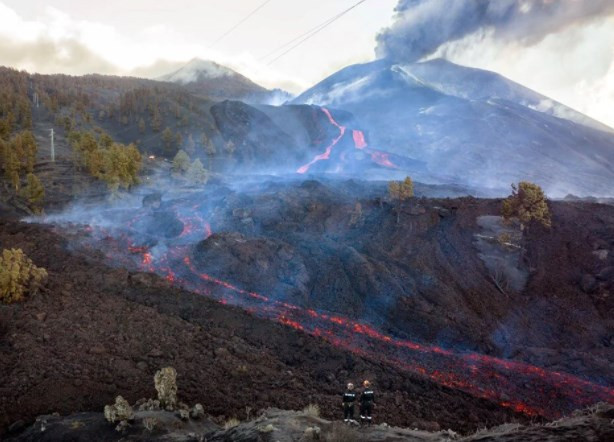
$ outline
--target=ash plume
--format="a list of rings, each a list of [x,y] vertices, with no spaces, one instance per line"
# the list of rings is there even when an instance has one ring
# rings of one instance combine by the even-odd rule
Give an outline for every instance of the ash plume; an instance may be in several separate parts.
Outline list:
[[[614,0],[608,0],[404,0],[400,0],[395,9],[396,13],[394,23],[378,35],[376,52],[379,57],[391,59],[395,61],[414,62],[433,54],[446,43],[452,43],[469,36],[475,36],[479,39],[489,38],[502,43],[512,43],[528,46],[536,44],[548,35],[562,31],[570,27],[614,14]]]

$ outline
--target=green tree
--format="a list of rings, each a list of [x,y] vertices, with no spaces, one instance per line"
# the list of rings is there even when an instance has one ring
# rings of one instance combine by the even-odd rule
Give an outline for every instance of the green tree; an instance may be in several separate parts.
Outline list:
[[[547,228],[551,228],[551,218],[550,213],[545,195],[541,187],[536,184],[530,182],[522,181],[517,186],[512,183],[512,193],[508,198],[503,201],[501,213],[506,220],[513,218],[517,218],[520,223],[523,230],[531,224],[535,222]]]
[[[189,167],[186,174],[188,181],[194,184],[205,184],[208,180],[208,172],[204,167],[200,159],[196,159]]]
[[[145,122],[143,118],[140,118],[139,123],[138,121],[138,126],[139,132],[140,134],[144,134],[146,129]]]
[[[186,152],[180,149],[175,156],[172,163],[172,168],[173,172],[179,174],[183,174],[187,172],[190,167],[190,159]]]
[[[397,225],[400,220],[400,211],[402,203],[407,200],[414,196],[414,188],[412,179],[408,176],[402,181],[391,181],[388,186],[388,190],[391,200],[395,203],[397,216]]]
[[[164,151],[168,154],[170,155],[172,153],[175,143],[176,140],[171,129],[167,127],[162,133],[162,138]]]
[[[43,186],[41,182],[36,175],[32,173],[28,173],[26,177],[26,186],[22,190],[21,194],[28,202],[33,208],[36,213],[40,213],[42,209],[41,204],[44,199],[45,195],[45,191]]]
[[[105,181],[112,192],[116,192],[120,188],[130,189],[134,185],[138,184],[138,174],[142,165],[142,156],[134,144],[126,146],[115,142],[111,147],[103,151],[103,171],[100,177]]]
[[[13,148],[13,143],[3,143],[3,167],[5,176],[10,182],[15,191],[19,191],[20,183],[20,162],[19,158],[17,154]]]
[[[23,160],[25,163],[25,167],[26,171],[30,173],[33,172],[36,160],[37,148],[37,144],[35,139],[31,131],[27,130],[21,133],[22,143],[22,148]]]
[[[154,108],[151,120],[151,127],[153,132],[159,132],[161,128],[162,123],[160,115],[158,109],[156,108],[158,107]]]
[[[105,148],[109,148],[114,142],[113,138],[107,133],[106,132],[102,132],[99,138],[99,143],[100,147]]]

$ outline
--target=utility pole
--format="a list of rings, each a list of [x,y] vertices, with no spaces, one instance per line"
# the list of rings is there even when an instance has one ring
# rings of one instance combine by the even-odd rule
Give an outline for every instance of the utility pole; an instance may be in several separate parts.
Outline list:
[[[54,129],[52,128],[50,129],[51,147],[51,161],[54,162],[55,162],[55,157],[54,138]]]

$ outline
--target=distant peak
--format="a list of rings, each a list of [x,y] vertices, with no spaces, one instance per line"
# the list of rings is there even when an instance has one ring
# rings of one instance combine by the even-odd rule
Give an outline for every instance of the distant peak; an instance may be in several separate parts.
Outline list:
[[[186,64],[175,72],[164,77],[163,80],[186,84],[197,81],[203,77],[211,79],[237,75],[232,69],[231,69],[212,61],[195,57]]]

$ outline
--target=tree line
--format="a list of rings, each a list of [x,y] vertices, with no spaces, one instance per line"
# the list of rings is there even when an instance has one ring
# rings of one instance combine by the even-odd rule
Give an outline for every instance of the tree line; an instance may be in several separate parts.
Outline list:
[[[140,182],[138,176],[142,166],[142,156],[134,144],[125,145],[114,141],[104,130],[97,133],[88,131],[71,131],[67,137],[75,154],[75,162],[78,168],[85,170],[92,176],[105,182],[112,193],[116,193],[120,189],[129,189]]]

